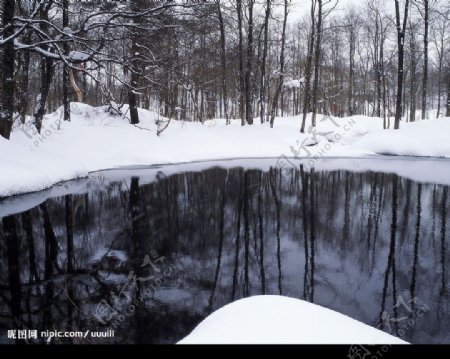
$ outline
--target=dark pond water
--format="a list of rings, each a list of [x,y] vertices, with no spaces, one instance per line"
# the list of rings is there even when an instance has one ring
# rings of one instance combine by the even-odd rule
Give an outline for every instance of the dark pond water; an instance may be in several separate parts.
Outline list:
[[[15,343],[7,336],[8,330],[18,329],[70,331],[97,331],[114,330],[115,338],[62,338],[51,341],[57,343],[174,343],[186,336],[200,321],[213,311],[234,300],[252,295],[277,294],[303,299],[332,309],[414,343],[450,343],[449,244],[450,201],[448,197],[450,174],[448,162],[429,162],[425,172],[423,162],[407,162],[399,175],[379,170],[380,161],[368,170],[337,169],[324,162],[318,168],[298,167],[282,171],[276,168],[273,160],[255,164],[250,161],[243,164],[223,163],[161,168],[119,170],[94,174],[88,179],[58,186],[49,191],[7,199],[0,202],[0,328],[0,343]],[[433,168],[440,180],[431,181]],[[398,167],[392,161],[387,168]]]

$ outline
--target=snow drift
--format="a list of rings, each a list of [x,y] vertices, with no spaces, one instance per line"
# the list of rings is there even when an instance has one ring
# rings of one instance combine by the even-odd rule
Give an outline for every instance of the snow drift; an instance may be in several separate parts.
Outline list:
[[[316,130],[311,128],[309,117],[305,135],[299,132],[301,116],[277,118],[273,130],[267,123],[241,127],[239,120],[233,120],[230,126],[225,126],[225,120],[212,120],[201,123],[173,121],[161,135],[157,137],[158,123],[163,119],[155,112],[139,109],[140,122],[139,126],[132,126],[126,117],[118,115],[107,106],[95,107],[79,103],[71,103],[71,122],[62,121],[62,108],[44,117],[42,133],[38,135],[29,118],[25,125],[15,125],[10,142],[0,137],[0,197],[42,190],[62,181],[85,177],[89,172],[132,165],[170,164],[206,160],[237,158],[277,158],[283,155],[290,158],[325,157],[363,157],[381,154],[450,157],[450,143],[445,137],[450,131],[450,119],[424,121],[403,125],[400,131],[382,130],[382,119],[359,116],[348,118],[336,118],[319,116]]]
[[[213,313],[200,323],[191,334],[179,342],[179,344],[408,344],[407,342],[344,315],[323,307],[297,299],[279,296],[256,296],[237,301],[227,305]]]

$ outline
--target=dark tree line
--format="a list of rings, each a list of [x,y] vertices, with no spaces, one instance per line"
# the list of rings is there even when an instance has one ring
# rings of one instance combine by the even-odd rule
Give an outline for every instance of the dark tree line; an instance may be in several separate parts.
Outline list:
[[[338,0],[310,0],[308,12],[301,18],[292,20],[292,0],[193,2],[156,2],[148,0],[92,3],[67,0],[21,1],[4,0],[1,4],[0,72],[1,88],[0,135],[9,139],[12,128],[29,118],[39,132],[45,114],[64,105],[64,119],[70,121],[70,102],[83,101],[94,106],[109,104],[113,110],[126,116],[133,125],[139,123],[137,107],[156,110],[169,119],[203,122],[211,118],[240,119],[243,125],[251,125],[259,116],[259,121],[273,124],[276,116],[303,115],[299,124],[304,133],[308,113],[312,113],[312,124],[316,125],[318,113],[340,116],[362,115],[382,117],[385,129],[389,127],[393,116],[395,129],[403,122],[450,115],[449,6],[444,0],[367,0],[356,7],[343,8]],[[417,119],[416,110],[421,110]]]

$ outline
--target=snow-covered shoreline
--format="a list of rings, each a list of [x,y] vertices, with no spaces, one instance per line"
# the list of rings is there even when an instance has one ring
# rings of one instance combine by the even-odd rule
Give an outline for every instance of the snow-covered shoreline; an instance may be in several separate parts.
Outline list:
[[[312,303],[293,298],[271,295],[248,297],[227,305],[214,312],[200,323],[191,334],[177,344],[408,344],[407,342],[337,312]]]
[[[72,103],[72,122],[61,122],[62,109],[45,116],[42,134],[34,134],[32,127],[15,127],[10,142],[0,137],[0,198],[20,194],[43,190],[63,181],[86,177],[91,172],[126,166],[145,166],[203,161],[212,161],[225,158],[278,158],[282,156],[288,158],[309,158],[312,166],[318,158],[339,157],[362,158],[376,156],[380,154],[450,158],[450,143],[447,139],[450,128],[450,118],[403,124],[400,131],[382,130],[382,119],[359,116],[348,118],[319,118],[317,129],[301,135],[299,131],[301,116],[277,118],[273,130],[266,124],[241,127],[239,121],[234,121],[227,127],[224,120],[211,120],[204,124],[172,121],[169,126],[160,136],[156,135],[158,114],[143,109],[139,110],[141,122],[138,126],[131,126],[125,118],[109,114],[106,107],[95,108],[85,104]]]

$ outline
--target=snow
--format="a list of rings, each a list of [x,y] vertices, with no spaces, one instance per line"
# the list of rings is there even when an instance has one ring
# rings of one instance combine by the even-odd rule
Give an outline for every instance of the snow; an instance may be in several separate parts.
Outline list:
[[[399,131],[390,130],[388,131],[376,131],[369,134],[357,142],[355,146],[369,150],[379,154],[393,155],[416,156],[445,157],[449,157],[449,145],[450,121],[447,117],[443,119],[419,121],[403,124]]]
[[[77,61],[81,62],[85,61],[90,58],[88,57],[91,56],[87,53],[79,51],[71,51],[69,55],[69,59],[73,61]]]
[[[88,193],[97,186],[107,186],[114,182],[119,182],[132,177],[139,177],[141,185],[152,183],[162,176],[167,177],[177,173],[188,172],[200,172],[215,166],[226,169],[230,169],[239,167],[249,170],[257,170],[268,171],[277,164],[277,158],[258,158],[256,159],[227,159],[182,163],[160,166],[127,166],[100,172],[91,172],[88,178],[65,182],[51,187],[45,190],[4,198],[0,203],[0,218],[25,211],[35,207],[49,199],[63,196],[69,194],[76,194],[80,195]],[[355,172],[375,172],[392,173],[422,183],[446,185],[450,186],[450,162],[446,159],[426,159],[414,157],[380,156],[368,158],[323,158],[315,160],[314,167],[316,172],[341,170]],[[288,160],[297,168],[302,164],[307,167],[310,159],[297,160],[292,158]]]
[[[408,344],[407,342],[332,310],[302,300],[279,296],[256,296],[236,301],[227,305],[211,314],[196,327],[192,333],[178,343],[180,344]]]
[[[382,130],[382,119],[362,116],[339,118],[318,116],[316,130],[310,127],[311,119],[308,115],[305,135],[300,133],[301,116],[277,118],[273,130],[268,123],[262,124],[256,118],[254,126],[240,127],[240,120],[232,120],[228,127],[223,119],[206,121],[204,124],[171,120],[167,129],[157,137],[158,121],[166,120],[156,112],[139,109],[140,122],[138,126],[131,126],[128,119],[111,110],[109,106],[94,107],[79,103],[71,103],[71,122],[62,121],[63,113],[62,108],[44,117],[42,133],[38,135],[29,117],[25,126],[15,124],[10,141],[0,137],[0,197],[42,190],[62,181],[86,177],[90,172],[127,166],[145,166],[225,159],[262,158],[296,157],[308,160],[318,167],[320,158],[365,158],[383,154],[396,155],[450,157],[450,142],[445,138],[450,131],[450,119],[428,120],[408,124],[402,123],[400,131]],[[120,112],[128,116],[128,109],[125,105]],[[447,172],[441,177],[450,177]]]
[[[284,86],[288,88],[301,88],[301,84],[304,83],[304,78],[299,79],[301,80],[292,80],[284,82],[283,85]]]

